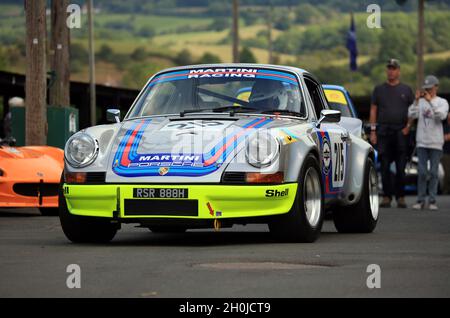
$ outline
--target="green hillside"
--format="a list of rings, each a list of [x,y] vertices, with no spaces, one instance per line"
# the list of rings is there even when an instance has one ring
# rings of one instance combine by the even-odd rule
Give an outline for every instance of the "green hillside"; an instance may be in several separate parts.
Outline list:
[[[415,83],[416,14],[411,6],[385,5],[386,11],[382,13],[382,29],[369,29],[366,24],[369,14],[349,1],[338,7],[327,7],[334,1],[322,0],[313,6],[306,1],[299,5],[294,1],[275,1],[271,16],[273,22],[272,37],[275,63],[297,66],[313,71],[323,82],[345,85],[353,95],[368,95],[373,86],[384,79],[384,60],[389,57],[397,57],[402,61],[403,80],[410,84]],[[156,71],[170,66],[206,62],[231,62],[230,12],[227,3],[216,1],[191,1],[189,5],[182,1],[164,1],[164,6],[156,1],[146,1],[139,9],[134,1],[105,1],[97,0],[99,11],[95,17],[95,28],[97,59],[97,81],[104,84],[138,88]],[[442,90],[450,92],[450,38],[447,33],[450,28],[450,11],[445,3],[440,1],[431,1],[426,10],[426,72],[438,75],[441,79]],[[24,53],[25,19],[21,1],[5,1],[0,6],[0,69],[24,73],[25,61]],[[261,63],[268,63],[268,6],[258,5],[256,1],[241,1],[240,28],[241,48],[248,48],[250,52],[246,58]],[[71,30],[71,73],[74,80],[87,81],[87,25],[83,14],[82,28]],[[348,53],[345,47],[345,37],[351,20],[348,9],[360,9],[355,15],[359,55],[359,71],[353,72],[348,71]]]

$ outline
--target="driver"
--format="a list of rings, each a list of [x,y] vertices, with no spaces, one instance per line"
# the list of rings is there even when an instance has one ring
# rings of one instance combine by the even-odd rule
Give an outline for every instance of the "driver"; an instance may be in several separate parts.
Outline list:
[[[263,79],[259,79],[254,83],[249,100],[250,106],[261,110],[265,110],[286,109],[288,104],[288,93],[285,87],[282,82],[278,81]]]

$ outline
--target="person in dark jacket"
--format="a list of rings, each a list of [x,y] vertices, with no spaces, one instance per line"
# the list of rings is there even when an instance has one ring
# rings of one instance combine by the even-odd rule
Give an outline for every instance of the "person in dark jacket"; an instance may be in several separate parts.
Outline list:
[[[410,125],[408,122],[408,108],[414,101],[414,94],[412,89],[407,85],[400,82],[400,64],[398,60],[394,59],[390,59],[386,66],[387,81],[375,87],[372,96],[370,111],[370,123],[371,127],[370,140],[373,145],[377,145],[381,163],[381,171],[384,196],[382,201],[379,207],[391,207],[391,202],[394,195],[396,198],[398,208],[407,208],[404,197],[405,177],[405,168],[408,154]],[[395,180],[391,174],[390,166],[392,162],[395,162],[396,170]]]

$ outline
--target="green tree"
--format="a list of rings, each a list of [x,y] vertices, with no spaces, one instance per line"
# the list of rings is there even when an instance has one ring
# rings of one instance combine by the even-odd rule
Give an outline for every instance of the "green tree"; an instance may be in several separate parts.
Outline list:
[[[240,15],[242,19],[245,23],[247,26],[256,24],[261,17],[261,13],[255,10],[249,9],[245,9],[247,10],[241,10]]]
[[[198,63],[201,64],[211,64],[220,63],[222,62],[219,56],[216,55],[209,52],[205,52],[199,60]]]
[[[257,63],[257,61],[254,55],[251,50],[247,47],[243,47],[239,55],[239,61],[242,63]]]
[[[284,17],[277,19],[274,23],[274,28],[278,30],[284,31],[289,29],[291,25],[291,24],[290,20],[285,17]]]
[[[144,47],[138,47],[132,52],[131,56],[131,60],[132,59],[136,61],[143,61],[146,57],[147,59],[148,54],[145,49]]]
[[[297,23],[304,24],[316,23],[320,22],[324,20],[324,17],[321,11],[311,4],[305,3],[298,5],[295,10],[295,20]]]
[[[209,4],[208,8],[207,13],[210,16],[229,16],[231,11],[231,1],[213,1]]]
[[[410,36],[410,34],[403,32],[408,26],[398,27],[392,26],[390,27],[386,27],[381,35],[380,40],[380,47],[378,56],[378,60],[381,62],[387,61],[390,58],[395,58],[407,63],[414,62],[415,58],[414,49],[414,38]]]
[[[114,53],[112,48],[108,45],[106,44],[102,44],[99,50],[96,54],[99,60],[107,61],[111,61]]]
[[[82,45],[77,43],[74,43],[70,45],[70,56],[71,60],[78,60],[87,61],[88,57],[88,52],[86,48]]]
[[[148,25],[143,25],[139,30],[137,34],[139,36],[147,38],[153,38],[156,34],[154,28]]]
[[[230,28],[231,23],[230,22],[229,18],[223,17],[218,17],[213,20],[209,27],[210,30],[219,31],[226,30],[224,29]]]
[[[1,46],[0,49],[0,70],[5,70],[8,63],[7,58],[5,51]]]
[[[126,87],[134,88],[139,89],[144,85],[151,75],[159,71],[158,67],[154,65],[143,62],[144,63],[132,63],[126,70],[126,72],[122,80],[122,84]]]
[[[178,53],[175,58],[175,62],[179,65],[188,65],[193,64],[193,60],[192,55],[189,50],[185,49],[184,49]]]

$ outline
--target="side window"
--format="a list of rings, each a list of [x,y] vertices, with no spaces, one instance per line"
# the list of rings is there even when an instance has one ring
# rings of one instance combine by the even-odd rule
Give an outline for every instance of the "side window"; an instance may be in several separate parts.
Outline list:
[[[320,118],[320,114],[322,109],[326,109],[326,107],[323,102],[319,84],[318,84],[314,81],[306,77],[304,78],[307,89],[311,98],[316,116],[317,119]]]

